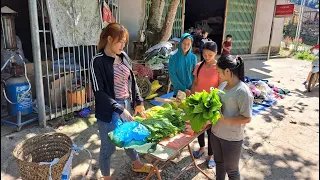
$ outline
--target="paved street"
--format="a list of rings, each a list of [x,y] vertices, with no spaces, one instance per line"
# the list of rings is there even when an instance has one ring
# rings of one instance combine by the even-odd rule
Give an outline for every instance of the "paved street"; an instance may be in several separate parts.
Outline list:
[[[307,179],[312,180],[319,180],[319,91],[318,87],[313,93],[306,93],[302,83],[310,70],[311,62],[289,59],[274,59],[269,61],[245,61],[246,71],[246,75],[252,78],[260,78],[267,79],[277,87],[286,88],[292,91],[291,94],[263,113],[255,117],[250,124],[246,125],[246,135],[243,147],[243,153],[240,163],[241,174],[243,179],[254,180],[270,179],[277,180],[303,180]],[[78,144],[83,144],[92,151],[94,157],[93,164],[93,170],[91,173],[91,179],[97,179],[100,175],[99,169],[97,164],[100,143],[97,134],[97,126],[94,122],[94,118],[87,119],[75,119],[68,121],[62,130],[56,130],[67,134]],[[19,176],[16,163],[14,161],[11,153],[16,144],[27,138],[39,133],[55,131],[53,128],[41,129],[36,126],[27,128],[18,133],[8,134],[2,132],[8,130],[8,126],[1,126],[2,133],[1,138],[1,179],[9,180],[18,178]],[[129,159],[125,155],[123,149],[119,149],[112,157],[112,172],[115,178],[113,179],[142,179],[142,175],[130,171],[131,165]],[[191,158],[187,156],[187,148],[182,153],[180,157],[166,167],[162,172],[162,179],[167,180],[174,179],[174,176],[182,170],[185,165],[191,162]],[[88,155],[84,152],[74,158],[73,165],[73,174],[75,179],[84,172],[87,167],[88,159]],[[179,179],[195,179],[193,180],[206,179],[202,175],[195,170],[191,169],[182,175]],[[203,159],[198,160],[200,167],[205,167]],[[207,173],[214,177],[214,170],[206,170]],[[198,144],[195,140],[192,145],[197,148]],[[56,121],[49,121],[52,125]]]

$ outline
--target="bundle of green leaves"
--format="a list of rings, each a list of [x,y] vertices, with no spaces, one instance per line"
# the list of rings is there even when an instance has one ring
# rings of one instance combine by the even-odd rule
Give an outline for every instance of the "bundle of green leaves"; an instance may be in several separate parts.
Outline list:
[[[218,90],[219,89],[213,88],[209,93],[205,91],[200,92],[192,95],[186,98],[187,99],[181,103],[187,108],[183,108],[185,115],[181,118],[186,121],[189,120],[190,122],[191,127],[194,132],[199,132],[208,121],[210,121],[213,125],[217,123],[217,122],[220,117],[220,111],[219,111],[222,105],[219,98],[218,93],[224,93]]]
[[[172,137],[179,133],[184,131],[186,127],[185,126],[185,121],[182,120],[180,110],[174,110],[170,104],[165,104],[162,106],[155,106],[151,108],[146,111],[148,118],[135,117],[135,121],[141,122],[141,124],[145,126],[151,133],[149,137],[147,139],[148,142],[156,142],[168,137]]]
[[[147,137],[147,141],[150,142],[157,142],[165,138],[172,137],[174,137],[179,131],[179,129],[172,124],[169,120],[168,118],[148,118],[142,121],[141,120],[141,124],[145,126],[150,132],[151,134]]]

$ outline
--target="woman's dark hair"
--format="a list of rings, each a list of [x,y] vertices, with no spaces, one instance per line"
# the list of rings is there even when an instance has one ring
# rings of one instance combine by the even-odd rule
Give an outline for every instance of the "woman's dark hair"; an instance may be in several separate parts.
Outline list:
[[[202,30],[202,34],[209,33],[208,30]]]
[[[224,69],[229,69],[232,73],[233,74],[239,78],[240,80],[244,82],[244,63],[242,58],[238,56],[226,55],[224,55],[220,57],[217,62],[217,66],[221,69],[226,70]]]
[[[209,41],[205,43],[203,47],[203,51],[205,49],[212,51],[217,52],[218,50],[217,44],[213,41]],[[204,65],[205,61],[203,60],[200,64],[198,69],[197,72],[197,77],[198,77],[201,67]]]
[[[205,49],[212,51],[217,52],[218,50],[217,44],[213,41],[209,41],[205,43],[203,47],[203,51]]]

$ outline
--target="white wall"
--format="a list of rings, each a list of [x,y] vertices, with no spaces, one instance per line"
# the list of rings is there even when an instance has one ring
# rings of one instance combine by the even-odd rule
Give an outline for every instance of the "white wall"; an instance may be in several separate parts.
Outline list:
[[[139,31],[141,27],[143,21],[144,15],[144,6],[145,0],[119,0],[120,6],[120,22],[124,27],[128,29],[129,33],[129,54],[130,54],[132,58],[133,50],[133,41],[138,41],[139,39]]]
[[[257,0],[257,8],[253,36],[251,54],[262,53],[267,53],[269,40],[272,21],[273,14],[274,10],[275,0]],[[273,31],[273,35],[271,44],[272,48],[272,51],[278,51],[279,53],[280,48],[280,44],[282,39],[283,33],[284,18],[275,18]],[[278,0],[278,4],[285,4],[287,0]]]

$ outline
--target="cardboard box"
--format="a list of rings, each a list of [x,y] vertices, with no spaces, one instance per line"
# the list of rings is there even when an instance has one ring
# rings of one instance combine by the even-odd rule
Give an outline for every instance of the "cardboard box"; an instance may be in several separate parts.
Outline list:
[[[60,108],[62,103],[62,106],[66,105],[66,87],[70,86],[71,83],[73,78],[73,74],[68,71],[64,74],[62,69],[60,70],[61,76],[60,74],[60,78],[56,79],[58,73],[56,69],[55,68],[56,73],[54,75],[52,68],[52,63],[49,59],[48,62],[48,72],[47,69],[47,62],[45,61],[42,62],[42,72],[44,89],[45,103],[48,107],[51,99],[51,109]],[[36,96],[35,78],[34,73],[34,64],[32,63],[28,63],[27,65],[26,63],[27,71],[27,75],[29,79],[31,85],[32,97],[35,98]],[[60,86],[60,82],[61,84],[61,89]],[[62,100],[61,102],[61,98],[62,96]]]
[[[26,65],[27,75],[30,82],[31,86],[32,97],[35,98],[36,96],[35,78],[34,73],[34,63],[29,63],[27,64]],[[42,74],[45,75],[47,74],[47,64],[46,61],[43,61],[42,64]],[[52,63],[49,59],[48,62],[48,70],[49,70],[48,72],[52,72]]]
[[[64,106],[66,105],[66,90],[71,85],[73,77],[73,73],[69,74],[66,73],[66,76],[64,76],[54,80],[53,79],[52,72],[49,76],[49,90],[48,87],[48,78],[46,77],[43,78],[44,84],[44,88],[45,102],[48,107],[49,105],[49,93],[50,91],[51,108],[54,109],[57,107],[57,108],[61,108],[61,105]],[[60,86],[60,82],[61,84],[61,89]]]

